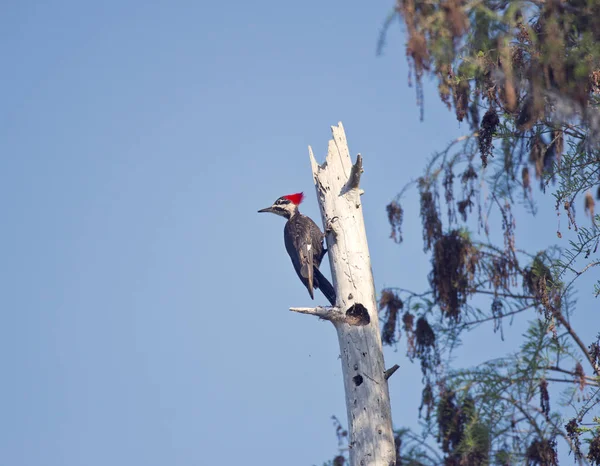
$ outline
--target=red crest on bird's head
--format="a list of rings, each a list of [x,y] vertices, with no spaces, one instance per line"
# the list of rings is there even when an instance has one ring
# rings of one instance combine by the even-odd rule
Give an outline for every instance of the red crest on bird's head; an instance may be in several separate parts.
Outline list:
[[[299,192],[301,193],[297,193],[283,196],[283,198],[290,200],[293,204],[298,205],[303,201],[304,196],[303,192]]]

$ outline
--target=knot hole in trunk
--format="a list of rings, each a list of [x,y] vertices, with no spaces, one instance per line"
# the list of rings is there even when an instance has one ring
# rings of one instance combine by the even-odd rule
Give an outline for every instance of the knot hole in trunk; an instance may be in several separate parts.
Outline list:
[[[360,326],[367,326],[370,322],[370,317],[368,312],[366,308],[360,303],[354,303],[346,312],[346,320],[349,325]]]

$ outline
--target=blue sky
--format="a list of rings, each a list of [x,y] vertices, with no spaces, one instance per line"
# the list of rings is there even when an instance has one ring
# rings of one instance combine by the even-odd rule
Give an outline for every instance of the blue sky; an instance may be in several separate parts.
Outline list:
[[[365,156],[364,208],[377,289],[387,285],[424,290],[429,266],[422,249],[417,205],[407,205],[403,246],[390,241],[385,206],[404,183],[420,174],[427,157],[466,130],[437,100],[434,85],[427,85],[425,121],[420,123],[414,89],[407,86],[408,72],[400,27],[392,27],[383,58],[375,55],[378,33],[393,2],[307,1],[300,4],[264,0],[256,2],[4,2],[0,32],[2,110],[0,114],[0,205],[4,218],[2,230],[0,362],[5,374],[0,389],[0,463],[13,466],[202,465],[231,463],[300,466],[322,463],[337,451],[330,415],[346,420],[336,335],[330,324],[288,312],[287,307],[311,304],[305,289],[298,281],[283,247],[283,220],[255,213],[281,195],[302,190],[308,195],[303,212],[319,218],[306,150],[309,143],[322,160],[333,123],[344,122],[352,153]],[[386,362],[403,366],[390,382],[395,426],[414,425],[421,387],[419,368],[408,363],[400,351],[386,350]],[[555,241],[556,221],[550,204],[535,221],[536,229],[516,228],[524,245],[538,248]],[[512,350],[509,343],[490,339],[491,328],[465,342],[458,359],[466,365],[477,363],[483,355],[472,346],[485,341],[491,352]]]

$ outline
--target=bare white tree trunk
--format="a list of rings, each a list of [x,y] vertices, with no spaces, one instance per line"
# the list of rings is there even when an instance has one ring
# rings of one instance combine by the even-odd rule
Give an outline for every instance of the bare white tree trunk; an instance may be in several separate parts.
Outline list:
[[[328,153],[323,166],[317,163],[309,146],[309,151],[313,174],[323,222],[327,233],[326,237],[334,287],[337,293],[336,308],[292,308],[293,311],[315,315],[331,321],[336,328],[340,346],[349,428],[350,466],[395,466],[395,452],[387,378],[385,371],[373,278],[361,203],[359,183],[362,170],[362,157],[358,155],[356,164],[352,164],[342,122],[332,128],[333,140],[329,141]]]

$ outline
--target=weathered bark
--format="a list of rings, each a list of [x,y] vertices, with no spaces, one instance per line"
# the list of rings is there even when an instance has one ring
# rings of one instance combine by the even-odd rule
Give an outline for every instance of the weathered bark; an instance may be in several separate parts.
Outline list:
[[[337,302],[335,308],[292,308],[293,311],[314,315],[332,322],[337,331],[340,346],[349,428],[350,466],[395,466],[395,452],[388,387],[382,349],[374,284],[360,197],[362,192],[359,187],[363,159],[358,155],[356,164],[352,164],[342,123],[332,127],[333,139],[329,141],[328,153],[324,165],[318,165],[309,146],[309,151],[313,174],[322,217],[326,232],[326,237],[334,287],[337,293]]]

